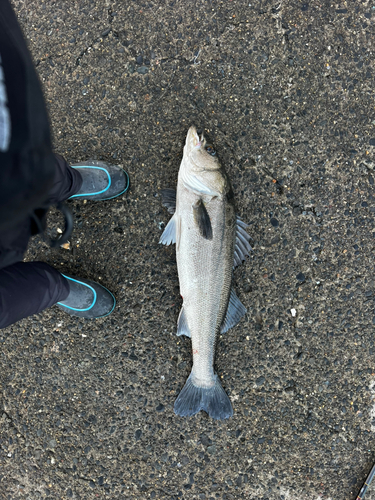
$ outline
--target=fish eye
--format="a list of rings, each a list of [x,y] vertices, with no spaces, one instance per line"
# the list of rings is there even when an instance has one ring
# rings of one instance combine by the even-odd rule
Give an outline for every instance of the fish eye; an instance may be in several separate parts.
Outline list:
[[[207,154],[208,152],[211,156],[215,156],[216,152],[212,146],[207,146],[206,148]]]

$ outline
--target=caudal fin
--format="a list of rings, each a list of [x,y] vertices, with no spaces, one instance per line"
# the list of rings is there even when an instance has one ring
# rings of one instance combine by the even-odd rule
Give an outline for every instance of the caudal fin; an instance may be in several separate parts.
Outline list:
[[[211,418],[218,419],[225,419],[229,418],[233,415],[233,411],[231,403],[227,395],[221,385],[218,376],[215,374],[215,384],[209,389],[195,386],[192,379],[192,374],[190,374],[182,390],[176,400],[174,406],[174,410],[176,414],[182,417],[192,416],[202,410],[206,412]]]

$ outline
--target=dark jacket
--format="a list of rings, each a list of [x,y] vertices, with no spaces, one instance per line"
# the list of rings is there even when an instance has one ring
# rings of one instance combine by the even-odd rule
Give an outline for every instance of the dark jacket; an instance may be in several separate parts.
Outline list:
[[[0,268],[21,259],[30,235],[38,231],[32,221],[35,214],[42,219],[46,211],[45,202],[47,193],[52,185],[54,176],[54,158],[52,153],[48,115],[45,106],[41,87],[22,33],[8,0],[0,0],[0,7]]]

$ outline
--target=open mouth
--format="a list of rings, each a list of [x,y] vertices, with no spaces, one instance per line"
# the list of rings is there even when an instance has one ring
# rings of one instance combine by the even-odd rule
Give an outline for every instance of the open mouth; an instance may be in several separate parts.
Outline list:
[[[199,149],[200,148],[205,145],[204,131],[202,129],[198,129],[194,126],[191,126],[188,132],[187,136],[186,143],[190,151]]]
[[[197,135],[199,139],[199,143],[201,146],[204,141],[204,131],[201,129],[197,129]]]
[[[197,149],[201,147],[204,141],[204,133],[202,129],[196,129],[195,131],[194,138],[195,148]]]

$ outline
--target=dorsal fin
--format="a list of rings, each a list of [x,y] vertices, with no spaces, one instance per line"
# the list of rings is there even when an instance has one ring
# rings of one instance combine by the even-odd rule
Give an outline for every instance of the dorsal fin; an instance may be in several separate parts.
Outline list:
[[[169,189],[163,189],[161,190],[162,200],[162,205],[167,208],[170,214],[174,214],[174,213],[176,209],[176,191],[168,188]]]
[[[246,231],[248,225],[244,223],[240,217],[236,215],[236,236],[234,256],[234,260],[233,267],[236,267],[242,264],[242,262],[251,254],[252,248],[249,242],[251,238]]]
[[[222,323],[221,328],[221,334],[225,333],[231,328],[235,326],[246,313],[247,311],[244,306],[238,298],[232,286],[227,310],[226,315]]]

